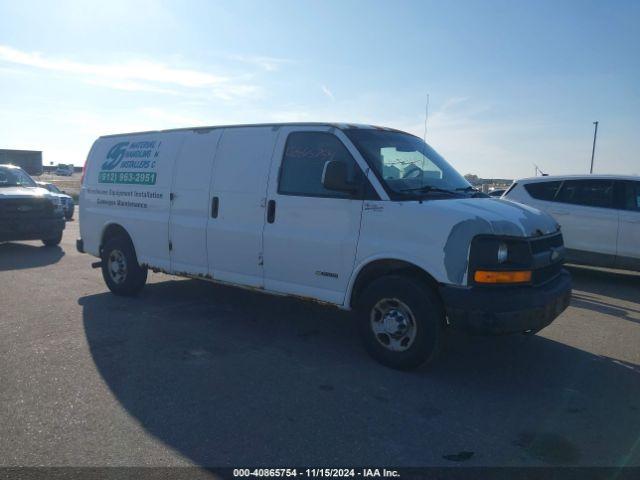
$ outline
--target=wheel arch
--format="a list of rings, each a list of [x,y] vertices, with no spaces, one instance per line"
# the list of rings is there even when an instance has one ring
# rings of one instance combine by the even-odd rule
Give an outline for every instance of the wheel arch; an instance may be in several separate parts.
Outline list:
[[[119,223],[115,222],[109,222],[103,226],[100,238],[99,251],[100,255],[102,254],[102,250],[104,245],[109,239],[121,236],[129,239],[133,245],[136,252],[137,252],[133,239],[126,228]]]
[[[348,288],[345,300],[345,308],[349,309],[354,307],[357,303],[358,297],[370,283],[379,278],[394,274],[399,274],[414,278],[423,282],[434,290],[439,297],[438,288],[439,282],[426,270],[422,267],[411,261],[406,259],[391,257],[382,257],[363,262],[354,272]]]

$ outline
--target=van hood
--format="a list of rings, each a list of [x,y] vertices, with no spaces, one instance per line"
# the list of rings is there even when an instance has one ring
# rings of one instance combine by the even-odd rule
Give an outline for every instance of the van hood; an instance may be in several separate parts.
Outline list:
[[[461,252],[468,252],[472,241],[475,236],[483,234],[508,236],[513,237],[535,237],[559,232],[560,226],[551,216],[534,208],[506,200],[491,198],[466,198],[462,199],[441,200],[424,202],[421,207],[440,210],[440,215],[448,220],[439,223],[450,225],[448,235],[443,246],[444,262],[447,277],[451,283],[462,285],[467,272],[468,260],[467,255],[461,255]]]
[[[428,272],[440,283],[462,286],[467,284],[465,279],[468,272],[468,258],[473,239],[480,235],[491,235],[525,239],[559,232],[559,225],[551,216],[536,209],[510,201],[492,198],[449,198],[403,201],[364,201],[360,243],[363,247],[358,246],[359,255],[367,255],[368,248],[375,252],[384,247],[386,255],[416,264]],[[388,253],[386,245],[390,245]]]
[[[491,233],[497,235],[524,237],[540,236],[557,232],[560,228],[559,224],[548,214],[532,207],[510,201],[497,198],[464,198],[438,201],[438,206],[448,210],[457,217],[467,217],[468,221],[476,222],[480,233]]]
[[[17,186],[13,187],[0,187],[0,200],[5,199],[21,198],[38,197],[49,197],[51,196],[49,191],[43,188],[37,187],[28,187]]]

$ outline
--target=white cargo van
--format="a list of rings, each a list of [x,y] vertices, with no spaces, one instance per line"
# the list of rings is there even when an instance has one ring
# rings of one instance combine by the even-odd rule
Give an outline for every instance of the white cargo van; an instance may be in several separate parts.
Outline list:
[[[303,123],[196,128],[106,136],[95,141],[86,163],[80,197],[80,251],[99,257],[105,282],[114,294],[135,295],[145,284],[148,269],[240,286],[275,294],[298,296],[356,311],[365,346],[379,362],[397,368],[412,368],[431,360],[438,351],[447,327],[492,334],[539,331],[557,317],[569,303],[571,287],[569,274],[562,268],[564,249],[559,226],[547,213],[481,194],[420,138],[397,130],[361,125]]]

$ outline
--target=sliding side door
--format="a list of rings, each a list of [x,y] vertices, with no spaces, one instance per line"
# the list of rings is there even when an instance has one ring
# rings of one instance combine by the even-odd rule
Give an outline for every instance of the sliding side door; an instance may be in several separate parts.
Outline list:
[[[212,176],[209,203],[209,214],[207,230],[207,244],[209,259],[209,274],[215,279],[246,286],[263,287],[262,234],[265,218],[265,200],[269,168],[279,130],[272,127],[233,127],[225,129],[219,144]]]

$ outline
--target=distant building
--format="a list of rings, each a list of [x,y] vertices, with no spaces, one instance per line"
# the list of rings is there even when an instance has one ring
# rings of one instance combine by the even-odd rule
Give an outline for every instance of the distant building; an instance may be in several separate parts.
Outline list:
[[[10,164],[18,166],[22,168],[30,175],[41,175],[43,172],[42,155],[41,151],[20,150],[4,149],[0,149],[0,164]]]
[[[60,163],[56,165],[44,165],[43,167],[44,173],[51,174],[55,174],[56,170],[61,166],[64,166],[69,165],[73,167],[74,171],[74,173],[81,173],[83,167],[81,166],[76,166],[72,164],[64,164]]]
[[[499,179],[493,178],[489,179],[481,178],[474,174],[464,174],[465,179],[475,187],[486,193],[487,193],[496,189],[506,189],[513,183],[513,179]]]

